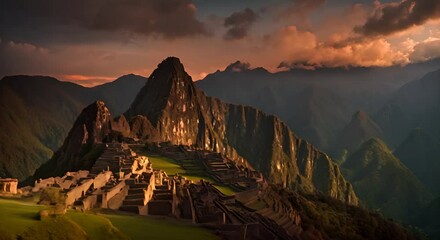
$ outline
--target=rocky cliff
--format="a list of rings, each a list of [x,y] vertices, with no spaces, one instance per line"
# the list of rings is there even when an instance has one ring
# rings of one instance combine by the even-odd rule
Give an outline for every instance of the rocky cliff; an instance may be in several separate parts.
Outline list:
[[[104,148],[102,144],[103,140],[108,136],[111,130],[110,121],[111,123],[111,116],[109,110],[102,101],[96,101],[84,109],[76,120],[62,146],[47,163],[43,164],[34,174],[34,178],[45,178],[49,176],[62,175],[68,171],[76,171],[82,169],[90,169],[94,162],[101,153]]]
[[[191,78],[185,71],[179,59],[171,57],[164,60],[152,74],[147,83],[138,94],[130,108],[125,115],[130,121],[132,126],[137,126],[135,134],[154,141],[168,141],[174,144],[192,145],[201,148],[222,153],[244,165],[249,165],[263,172],[270,181],[291,189],[301,189],[307,191],[318,190],[335,198],[357,205],[357,198],[350,184],[345,180],[336,164],[325,154],[306,141],[299,138],[278,118],[264,113],[254,108],[237,105],[227,104],[215,98],[208,97],[194,85]]]

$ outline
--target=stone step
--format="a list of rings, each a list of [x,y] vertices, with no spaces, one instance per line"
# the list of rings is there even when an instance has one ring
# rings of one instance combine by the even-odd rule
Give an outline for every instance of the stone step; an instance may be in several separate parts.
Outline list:
[[[169,190],[167,185],[157,185],[155,186],[156,190]]]
[[[136,205],[140,206],[139,205],[143,206],[144,204],[144,198],[132,199],[127,199],[127,198],[123,201],[123,205]]]
[[[135,194],[127,195],[125,199],[128,200],[133,199],[137,199],[144,198],[145,196],[145,194],[143,193],[137,193],[139,194]]]
[[[136,183],[135,184],[135,179],[131,178],[125,180],[126,185],[130,185],[128,186],[133,187]]]
[[[154,200],[173,200],[173,195],[171,194],[154,194],[153,196]]]
[[[120,207],[119,210],[124,211],[130,212],[134,213],[139,214],[139,207],[136,205],[124,205]]]
[[[135,194],[144,193],[144,189],[142,188],[130,188],[128,192],[128,195]]]
[[[149,183],[135,183],[134,186],[134,188],[148,188],[149,187]]]

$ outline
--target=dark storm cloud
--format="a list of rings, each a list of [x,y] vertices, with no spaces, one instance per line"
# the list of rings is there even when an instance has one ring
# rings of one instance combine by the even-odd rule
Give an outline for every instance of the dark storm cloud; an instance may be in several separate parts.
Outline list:
[[[245,9],[241,11],[232,13],[229,17],[225,18],[224,25],[224,27],[229,28],[224,36],[225,40],[232,40],[241,39],[246,37],[250,28],[256,20],[258,16],[257,15],[254,11],[248,8]]]
[[[17,28],[34,28],[50,31],[51,27],[61,25],[73,27],[80,27],[87,30],[92,31],[102,30],[111,32],[116,31],[123,31],[137,34],[150,35],[159,35],[165,38],[170,39],[198,35],[207,35],[208,33],[203,22],[197,20],[195,15],[196,11],[196,7],[191,0],[97,0],[93,1],[81,0],[70,1],[50,0],[40,0],[36,1],[16,0],[13,1],[1,0],[1,11],[0,24],[2,28],[0,32],[3,36],[14,33]]]
[[[393,33],[402,31],[415,26],[421,25],[431,19],[435,19],[440,18],[440,0],[405,0],[398,3],[392,3],[382,4],[376,7],[374,14],[368,19],[364,25],[355,28],[355,32],[360,33],[366,36],[378,36],[382,35],[385,36]]]
[[[146,34],[157,33],[171,39],[200,34],[207,34],[204,24],[195,18],[196,6],[189,0],[151,0],[147,1],[143,0],[133,0],[121,1],[113,0],[104,5],[98,13],[91,27],[104,30],[128,30],[135,33]]]

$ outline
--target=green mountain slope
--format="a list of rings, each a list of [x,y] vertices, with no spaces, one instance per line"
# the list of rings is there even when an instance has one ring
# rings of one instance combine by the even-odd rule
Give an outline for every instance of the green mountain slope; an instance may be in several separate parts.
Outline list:
[[[0,119],[1,123],[0,128],[0,177],[12,177],[23,180],[34,173],[35,169],[50,158],[55,150],[60,147],[73,123],[83,108],[96,99],[108,99],[112,104],[109,108],[116,113],[120,113],[127,109],[137,92],[147,82],[144,77],[129,75],[121,78],[114,82],[93,88],[87,88],[68,82],[62,82],[50,77],[36,76],[16,76],[6,77],[0,80]],[[122,89],[120,94],[117,89]]]
[[[339,156],[341,153],[350,154],[356,150],[366,141],[372,138],[376,138],[383,139],[382,131],[378,125],[370,118],[366,112],[359,110],[353,115],[351,120],[349,124],[343,129],[334,143],[333,152]]]
[[[434,193],[439,196],[440,192],[440,145],[440,141],[430,135],[423,130],[419,128],[413,130],[409,135],[399,146],[395,151],[395,155]]]
[[[401,220],[405,220],[432,199],[432,195],[410,170],[395,157],[384,143],[378,139],[374,138],[364,143],[356,152],[352,154],[342,166],[347,179],[351,181],[356,192],[363,203],[370,209],[375,209],[381,212],[386,216]]]

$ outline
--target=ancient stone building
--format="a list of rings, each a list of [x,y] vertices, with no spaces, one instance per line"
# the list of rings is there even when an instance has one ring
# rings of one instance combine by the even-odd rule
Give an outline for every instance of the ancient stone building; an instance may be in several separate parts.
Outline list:
[[[18,179],[7,178],[3,179],[0,178],[0,193],[8,193],[17,194]]]

